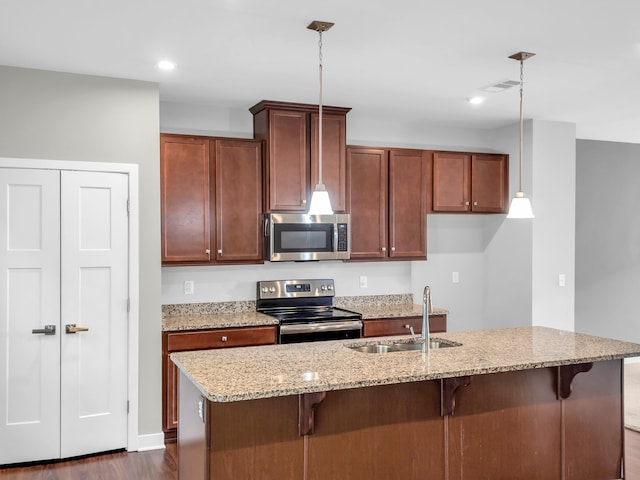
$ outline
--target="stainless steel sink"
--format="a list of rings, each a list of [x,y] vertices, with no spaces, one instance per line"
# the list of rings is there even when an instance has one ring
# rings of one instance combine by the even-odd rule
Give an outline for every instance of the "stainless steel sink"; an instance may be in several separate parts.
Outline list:
[[[405,342],[407,343],[383,344],[374,344],[350,346],[348,348],[358,352],[369,353],[387,353],[416,350],[419,351],[423,348],[421,343]],[[435,338],[430,340],[430,349],[437,349],[460,346],[460,344],[440,339]]]

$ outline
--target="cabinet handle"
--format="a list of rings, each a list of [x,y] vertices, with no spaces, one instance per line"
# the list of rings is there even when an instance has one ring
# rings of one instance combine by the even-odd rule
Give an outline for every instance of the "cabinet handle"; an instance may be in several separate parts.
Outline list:
[[[217,253],[220,255],[222,255],[223,254],[222,249],[218,249]]]
[[[382,252],[386,252],[386,247],[382,247],[381,250]]]
[[[207,254],[209,258],[210,261],[211,258],[210,253],[211,253],[210,249],[206,249],[205,252],[205,254]]]
[[[222,342],[227,342],[228,338],[227,336],[222,336],[221,339]]]

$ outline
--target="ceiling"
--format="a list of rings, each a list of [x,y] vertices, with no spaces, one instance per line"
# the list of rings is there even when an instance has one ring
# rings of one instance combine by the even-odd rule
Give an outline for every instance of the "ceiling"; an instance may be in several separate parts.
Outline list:
[[[263,99],[308,103],[318,103],[318,34],[306,28],[313,19],[336,23],[323,37],[324,104],[350,107],[364,115],[375,115],[417,126],[494,128],[518,121],[518,86],[498,93],[483,92],[482,88],[507,79],[519,81],[519,63],[507,57],[521,50],[537,54],[524,63],[524,118],[576,123],[578,138],[640,143],[640,2],[636,0],[448,0],[193,0],[56,0],[1,0],[0,5],[0,65],[6,65],[158,82],[162,101],[192,103],[246,109]],[[177,63],[175,71],[161,72],[155,64],[165,58]],[[470,105],[466,100],[480,92],[487,100],[481,105]]]

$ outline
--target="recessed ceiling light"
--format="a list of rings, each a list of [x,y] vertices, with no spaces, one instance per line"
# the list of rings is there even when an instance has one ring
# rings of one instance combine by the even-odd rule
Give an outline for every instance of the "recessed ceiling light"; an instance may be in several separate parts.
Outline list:
[[[163,60],[158,62],[157,66],[162,70],[166,71],[173,70],[176,66],[174,62],[167,60]]]
[[[475,97],[470,97],[468,100],[469,103],[475,105],[480,104],[484,102],[485,98],[480,96],[473,96]]]

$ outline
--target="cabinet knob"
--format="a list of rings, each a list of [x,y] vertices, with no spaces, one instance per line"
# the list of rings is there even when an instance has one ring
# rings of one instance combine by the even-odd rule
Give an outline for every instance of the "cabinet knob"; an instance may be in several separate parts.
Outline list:
[[[220,255],[222,255],[223,251],[222,253],[222,249],[218,249],[217,253]]]
[[[382,247],[381,250],[382,252],[386,252],[386,247]]]
[[[466,201],[465,204],[465,206],[469,206],[470,202],[469,204],[469,201]]]
[[[205,254],[210,254],[210,249],[206,249],[205,252]]]
[[[393,252],[395,252],[396,248],[394,247],[392,247],[391,250]]]
[[[406,329],[410,329],[410,325],[409,324],[405,324],[404,327]]]
[[[304,200],[303,198],[302,203],[304,206],[307,202],[307,200],[305,199]]]
[[[227,336],[222,336],[221,339],[222,342],[227,342],[228,338]]]
[[[473,206],[477,206],[478,204],[478,203],[474,201],[473,204]]]

